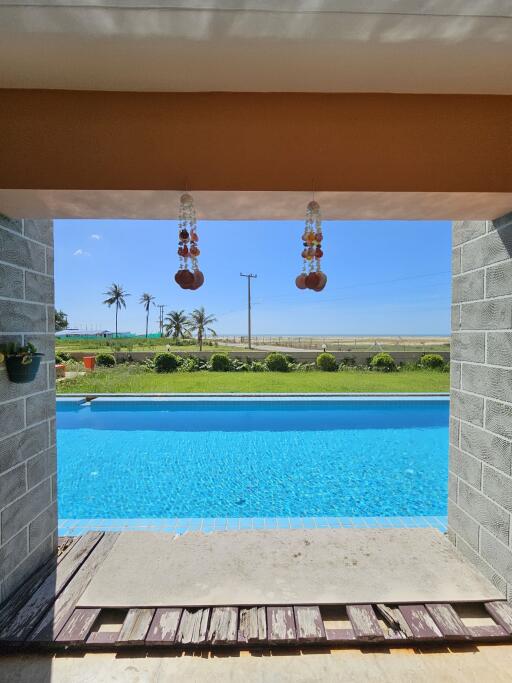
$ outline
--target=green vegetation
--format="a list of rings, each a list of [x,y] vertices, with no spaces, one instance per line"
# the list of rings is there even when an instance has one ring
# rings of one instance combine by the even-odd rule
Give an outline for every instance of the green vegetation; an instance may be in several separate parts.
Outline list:
[[[335,373],[314,371],[306,372],[214,372],[206,371],[167,373],[157,374],[138,364],[119,364],[115,368],[107,369],[100,368],[94,372],[57,383],[57,393],[128,393],[133,392],[148,393],[171,392],[298,392],[302,393],[319,392],[445,392],[449,390],[449,374],[440,371],[417,369],[386,373],[355,369]]]
[[[428,369],[434,369],[441,370],[445,368],[445,362],[442,356],[438,354],[426,354],[421,357],[419,364],[422,367]]]
[[[396,370],[396,364],[393,358],[390,354],[385,352],[381,352],[374,355],[370,362],[371,369],[384,371],[389,372]]]
[[[154,369],[159,373],[167,373],[176,371],[178,367],[178,358],[174,354],[168,353],[159,353],[154,357],[153,361]]]
[[[217,320],[213,315],[207,315],[203,306],[191,312],[189,321],[190,329],[197,333],[197,342],[201,352],[203,349],[203,340],[206,332],[210,332],[212,336],[216,336],[216,331],[209,326]]]
[[[102,302],[110,308],[113,304],[115,307],[115,335],[117,338],[118,332],[118,313],[121,308],[126,308],[126,304],[125,297],[130,296],[124,289],[123,286],[113,283],[109,289],[103,294],[108,297]]]
[[[335,355],[325,352],[318,355],[316,359],[316,365],[319,370],[331,372],[337,370],[337,364],[336,360]]]
[[[177,351],[200,351],[199,347],[193,339],[180,340],[176,343],[172,338],[165,338],[124,337],[114,338],[92,338],[87,339],[68,339],[56,338],[56,348],[58,353],[81,353],[94,354],[102,351],[111,352],[117,351],[130,353],[135,352],[153,352],[166,351],[168,346]],[[203,345],[209,350],[213,349],[221,351],[233,351],[232,347],[219,345],[211,340],[203,340]]]
[[[60,310],[55,310],[55,331],[58,332],[67,329],[68,325],[68,320],[67,315],[64,311]]]
[[[210,361],[211,369],[216,372],[228,372],[231,368],[231,360],[226,354],[216,353],[212,355]]]
[[[268,370],[272,372],[286,372],[290,369],[288,359],[282,353],[272,352],[266,356],[265,360],[265,364]]]
[[[106,367],[110,368],[115,366],[116,362],[115,358],[112,354],[104,353],[100,353],[96,355],[96,365],[100,367]]]
[[[143,293],[139,299],[139,303],[143,305],[146,313],[145,326],[145,336],[147,339],[148,335],[149,317],[149,312],[151,305],[154,305],[155,297],[148,293]]]

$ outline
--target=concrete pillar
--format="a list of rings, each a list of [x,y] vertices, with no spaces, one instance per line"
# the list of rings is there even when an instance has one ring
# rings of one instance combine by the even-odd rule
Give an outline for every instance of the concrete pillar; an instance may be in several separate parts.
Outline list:
[[[9,382],[4,364],[0,368],[0,603],[8,597],[24,579],[52,554],[56,546],[57,513],[56,498],[55,405],[54,338],[53,223],[48,220],[12,220],[0,214],[0,345],[12,341],[23,343],[31,342],[45,355],[35,380],[24,385]]]
[[[479,568],[512,601],[512,535],[511,531],[512,489],[512,213],[494,221],[463,221],[453,223],[453,296],[452,315],[449,507],[448,514],[449,534],[457,549]]]

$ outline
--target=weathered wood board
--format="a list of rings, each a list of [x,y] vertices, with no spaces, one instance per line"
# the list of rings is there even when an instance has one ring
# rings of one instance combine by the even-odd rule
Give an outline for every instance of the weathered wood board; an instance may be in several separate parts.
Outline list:
[[[160,608],[156,610],[146,638],[147,645],[168,645],[173,643],[175,639],[182,612],[182,608]]]
[[[219,644],[230,645],[237,643],[238,615],[238,607],[215,607],[212,610],[208,634],[208,641],[215,645]]]
[[[256,644],[266,642],[267,638],[266,608],[262,606],[256,607],[240,608],[239,623],[238,642],[244,644]]]
[[[374,612],[372,605],[368,604],[362,604],[358,605],[347,605],[347,613],[351,623],[356,638],[365,641],[379,641],[384,640],[384,635]]]
[[[297,638],[300,643],[315,643],[325,641],[326,637],[324,626],[319,607],[317,606],[295,606],[294,608]]]
[[[129,610],[126,616],[122,627],[117,639],[117,644],[122,646],[131,645],[140,645],[144,643],[152,621],[155,611],[154,609],[135,608]]]
[[[288,644],[296,643],[296,632],[293,607],[289,606],[269,606],[267,609],[267,623],[268,639],[270,643]]]

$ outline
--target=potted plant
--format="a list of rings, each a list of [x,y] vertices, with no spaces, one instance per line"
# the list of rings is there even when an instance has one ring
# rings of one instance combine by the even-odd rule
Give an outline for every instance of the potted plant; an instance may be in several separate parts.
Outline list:
[[[33,381],[39,368],[41,360],[44,354],[38,353],[34,345],[29,342],[24,347],[17,343],[10,343],[0,354],[0,362],[4,358],[8,376],[11,382],[18,383],[27,383]]]

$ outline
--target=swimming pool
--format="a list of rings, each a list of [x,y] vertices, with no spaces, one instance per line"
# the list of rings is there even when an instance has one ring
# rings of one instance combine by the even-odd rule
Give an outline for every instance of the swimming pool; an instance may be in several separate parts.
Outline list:
[[[301,399],[114,399],[98,398],[89,403],[71,399],[57,401],[59,502],[59,517],[69,519],[149,518],[360,517],[446,515],[448,464],[448,397],[429,398]]]

